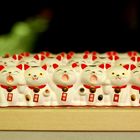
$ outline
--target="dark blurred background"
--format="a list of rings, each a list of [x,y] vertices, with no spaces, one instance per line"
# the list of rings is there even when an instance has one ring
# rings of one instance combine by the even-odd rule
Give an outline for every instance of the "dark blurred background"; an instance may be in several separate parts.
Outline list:
[[[33,0],[35,1],[30,0],[26,1],[21,0],[19,1],[6,1],[0,2],[0,35],[5,34],[9,32],[14,23],[18,21],[22,21],[30,17],[34,16],[38,14],[45,9],[49,11],[48,15],[50,19],[50,24],[48,29],[37,39],[36,44],[34,48],[34,52],[46,50],[56,53],[63,51],[67,52],[72,50],[77,52],[81,52],[86,50],[103,52],[107,51],[112,50],[123,52],[130,50],[135,50],[140,51],[139,42],[139,31],[138,14],[138,10],[139,0],[110,0],[106,1],[102,0],[92,1],[80,1],[58,0]]]

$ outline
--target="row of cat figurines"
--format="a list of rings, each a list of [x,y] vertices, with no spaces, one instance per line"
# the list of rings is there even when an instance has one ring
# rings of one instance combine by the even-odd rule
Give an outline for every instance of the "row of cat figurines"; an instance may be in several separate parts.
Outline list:
[[[68,106],[88,106],[86,105],[95,106],[140,106],[140,67],[136,66],[133,64],[128,64],[121,66],[113,66],[107,63],[102,64],[93,65],[81,64],[80,66],[74,65],[61,65],[55,64],[53,65],[54,71],[47,71],[48,67],[47,65],[39,66],[30,66],[26,64],[20,64],[16,66],[8,66],[0,65],[0,107],[11,106],[59,106],[63,105]],[[77,71],[77,67],[80,67],[81,69]]]
[[[47,71],[51,71],[50,72],[54,70],[53,68],[53,64],[55,63],[58,65],[70,65],[77,66],[77,72],[79,70],[80,72],[81,68],[79,66],[84,63],[85,64],[89,65],[93,64],[94,65],[98,65],[104,63],[108,63],[113,66],[122,66],[128,64],[133,64],[137,66],[140,66],[140,56],[138,53],[137,56],[134,52],[128,55],[127,53],[123,54],[119,54],[115,55],[108,53],[102,54],[86,53],[88,52],[80,53],[68,53],[52,54],[47,52],[45,53],[31,54],[29,53],[15,54],[11,56],[9,55],[4,56],[6,57],[0,57],[0,65],[9,66],[15,66],[19,64],[26,64],[30,66],[43,66],[45,63],[48,67]]]

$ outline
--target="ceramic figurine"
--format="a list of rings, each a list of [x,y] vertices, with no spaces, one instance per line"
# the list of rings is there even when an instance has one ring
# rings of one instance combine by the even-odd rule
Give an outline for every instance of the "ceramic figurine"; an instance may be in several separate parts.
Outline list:
[[[56,64],[53,65],[55,70],[53,74],[53,80],[55,84],[55,87],[52,89],[54,89],[58,99],[59,105],[72,105],[72,99],[75,93],[75,85],[77,78],[77,77],[76,73],[72,67],[73,66],[59,66]]]
[[[25,80],[23,71],[21,69],[21,65],[15,66],[17,67],[12,66],[10,67],[6,67],[2,65],[0,65],[0,87],[1,85],[0,92],[1,92],[0,97],[1,95],[1,100],[0,102],[1,106],[25,106],[26,104],[26,102],[24,92],[24,88],[21,87],[24,87],[26,85],[26,81]]]
[[[139,83],[140,77],[140,67],[134,67],[134,68],[131,72],[131,88],[130,92],[131,102],[131,106],[140,106],[140,81]]]
[[[30,101],[29,99],[28,104],[30,106],[56,106],[57,104],[57,100],[56,95],[49,86],[48,84],[49,78],[48,74],[46,70],[47,70],[47,66],[45,65],[41,67],[37,66],[39,67],[29,67],[25,72],[25,78],[28,88],[26,92],[29,93],[30,97]]]
[[[130,106],[130,84],[129,84],[131,76],[130,75],[130,71],[125,67],[117,66],[119,67],[115,66],[108,69],[107,74],[108,77],[110,81],[110,87],[109,85],[110,89],[109,87],[108,92],[110,94],[110,98],[111,98],[112,105],[119,106]]]
[[[85,96],[85,100],[87,105],[92,105],[101,106],[105,104],[106,100],[107,97],[104,97],[108,95],[104,95],[103,88],[102,88],[105,83],[106,85],[106,78],[107,80],[106,74],[104,69],[105,68],[100,65],[99,66],[93,65],[88,65],[88,66],[84,64],[81,65],[81,66],[83,70],[80,76],[81,78],[82,88],[80,85],[79,88],[80,101],[82,97],[83,99],[83,96]],[[107,65],[108,69],[110,66],[108,63]],[[84,103],[83,100],[82,102]],[[104,64],[103,65],[104,67]]]
[[[19,55],[15,55],[11,56],[7,55],[8,56],[1,57],[0,60],[0,65],[9,66],[14,66],[18,65],[19,60],[20,60],[23,58]]]

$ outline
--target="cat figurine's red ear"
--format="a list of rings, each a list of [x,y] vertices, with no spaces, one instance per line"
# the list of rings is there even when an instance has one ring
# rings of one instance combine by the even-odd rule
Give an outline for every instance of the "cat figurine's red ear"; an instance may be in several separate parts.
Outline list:
[[[119,59],[119,56],[115,55],[117,56],[109,56],[108,59],[112,60],[116,60],[115,61]]]
[[[59,67],[58,64],[55,63],[52,65],[54,69],[58,68]]]
[[[96,60],[97,58],[94,54],[92,57],[92,61]]]
[[[129,68],[129,64],[127,64],[123,66],[124,68],[128,70]]]
[[[67,54],[67,60],[69,60],[73,57],[71,55]]]
[[[47,65],[46,64],[41,67],[45,70],[47,70]]]
[[[137,67],[133,64],[131,64],[130,67],[131,70],[135,69]]]
[[[123,66],[125,69],[130,70],[128,69],[132,70],[136,68],[137,67],[133,64],[129,65],[130,64],[127,64]]]
[[[37,60],[39,60],[39,55],[35,54],[37,55],[34,55],[34,58]]]
[[[56,59],[59,61],[63,60],[62,59],[61,55],[57,55],[59,56],[56,56]]]
[[[85,54],[83,57],[83,59],[87,59],[88,58],[88,54]]]
[[[42,51],[44,52],[40,52],[40,54],[46,57],[49,57],[51,53],[47,51],[48,52]]]
[[[111,67],[111,65],[107,63],[108,64],[100,64],[99,67],[103,69],[107,69]]]
[[[37,60],[44,60],[45,58],[45,56],[43,55],[39,56],[37,53],[35,56],[34,54],[34,58]]]
[[[30,67],[29,65],[25,64],[20,64],[16,66],[18,69],[23,70],[23,69],[26,70]]]
[[[135,62],[140,62],[140,57],[134,56],[135,57],[131,57],[131,60]]]
[[[110,51],[106,53],[108,57],[109,56],[116,56],[118,53],[115,51]]]
[[[81,64],[81,68],[84,69],[88,66],[85,64]]]
[[[24,52],[20,54],[21,56],[26,57],[30,56],[30,53],[28,52]]]
[[[111,65],[107,63],[106,65],[105,63],[105,68],[107,69],[111,67]]]
[[[5,68],[3,65],[0,65],[0,71]]]
[[[70,55],[72,57],[75,53],[72,51],[71,51],[67,53],[69,54],[67,55]]]
[[[127,53],[129,57],[132,57],[137,55],[139,53],[135,51],[130,51]]]
[[[21,60],[23,57],[20,55],[16,55],[16,54],[11,57],[15,60]]]
[[[78,67],[78,64],[76,62],[72,64],[72,68]]]

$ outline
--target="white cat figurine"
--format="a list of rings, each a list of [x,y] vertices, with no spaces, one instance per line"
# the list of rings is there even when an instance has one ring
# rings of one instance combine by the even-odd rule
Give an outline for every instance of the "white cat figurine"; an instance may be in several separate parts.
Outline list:
[[[12,56],[4,57],[0,58],[0,65],[7,66],[14,66],[18,65],[19,60],[20,60],[23,58],[19,55],[14,55]]]
[[[131,72],[131,89],[130,93],[131,99],[131,106],[140,106],[140,67],[135,67]]]
[[[25,77],[28,88],[29,89],[25,92],[28,92],[31,97],[30,101],[28,103],[29,106],[56,106],[57,104],[57,100],[56,95],[52,90],[48,84],[49,82],[49,76],[46,70],[47,70],[47,66],[45,65],[41,67],[38,66],[34,67],[29,67],[25,72]]]
[[[76,99],[80,101],[80,105],[95,105],[100,106],[105,104],[106,100],[107,97],[104,97],[108,95],[104,95],[102,87],[104,85],[107,78],[106,75],[104,68],[101,67],[96,65],[88,65],[82,64],[81,66],[83,70],[80,75],[81,79],[81,83],[79,87],[78,88],[79,92],[77,92],[78,97],[79,95],[79,100],[78,98]],[[109,63],[108,66],[109,67],[110,67]]]
[[[55,93],[57,94],[58,102],[59,100],[59,105],[73,105],[72,102],[72,98],[74,95],[76,91],[75,88],[75,84],[77,80],[77,76],[76,73],[72,67],[67,65],[68,66],[57,66],[57,64],[53,65],[55,66],[55,70],[53,74],[53,80],[55,84],[54,90],[55,88]]]
[[[24,93],[24,91],[26,84],[23,71],[21,69],[21,65],[15,66],[17,67],[12,66],[10,67],[6,67],[2,65],[0,67],[0,87],[1,85],[0,92],[1,92],[0,97],[1,98],[0,101],[1,106],[24,106],[26,105],[26,101]]]
[[[108,87],[108,91],[110,95],[110,100],[111,98],[112,105],[119,106],[130,106],[130,84],[129,84],[131,76],[130,78],[130,71],[127,69],[121,66],[115,66],[113,67],[109,69],[108,68],[107,75],[110,81],[110,86]]]

